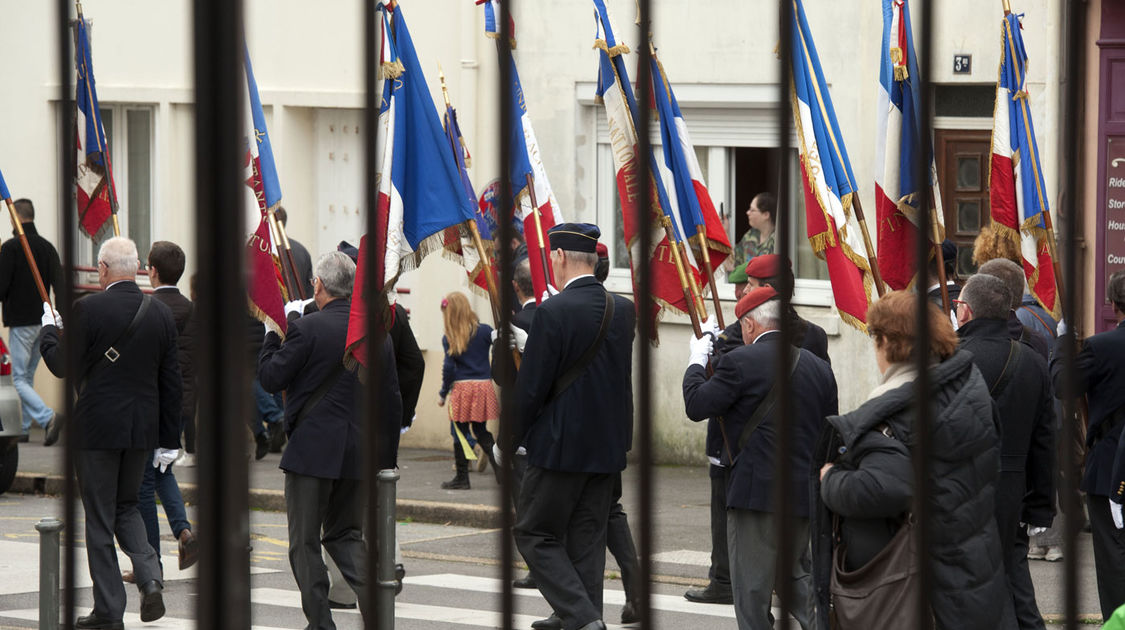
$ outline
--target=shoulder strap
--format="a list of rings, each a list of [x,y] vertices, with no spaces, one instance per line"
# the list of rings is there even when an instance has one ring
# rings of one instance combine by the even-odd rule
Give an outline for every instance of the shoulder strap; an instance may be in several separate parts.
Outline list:
[[[1036,313],[1035,310],[1026,305],[1021,305],[1019,309],[1024,310],[1033,315],[1039,322],[1048,332],[1052,337],[1056,337],[1056,330],[1052,329],[1052,327],[1047,324],[1045,320]]]
[[[1013,376],[1018,370],[1022,356],[1021,342],[1010,340],[1010,350],[1007,360],[1003,369],[995,384],[990,389],[990,394],[994,399],[1001,394],[1006,388],[1010,382]]]
[[[741,453],[753,433],[776,404],[777,399],[780,394],[780,381],[776,379],[770,390],[751,418],[744,427],[739,437],[737,453]],[[792,356],[791,367],[789,376],[791,377],[795,372],[801,356],[800,348],[790,346],[790,351]]]
[[[108,347],[102,355],[113,364],[119,359],[121,352],[116,348],[131,339],[148,310],[152,300],[151,296],[143,293],[141,302],[134,316],[126,328]]]
[[[577,380],[596,355],[608,333],[608,329],[614,315],[614,300],[612,295],[609,291],[605,291],[605,306],[599,331],[593,343],[589,346],[581,357],[557,380],[549,393],[544,407],[555,399]]]
[[[343,375],[346,370],[341,360],[318,386],[304,403],[298,413],[294,421],[292,430],[294,431],[297,427],[311,412],[335,385]]]

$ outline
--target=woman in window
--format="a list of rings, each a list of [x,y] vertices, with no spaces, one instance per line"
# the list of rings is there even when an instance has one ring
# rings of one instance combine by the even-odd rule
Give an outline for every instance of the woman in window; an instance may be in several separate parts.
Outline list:
[[[775,253],[774,241],[776,208],[776,198],[772,193],[762,192],[753,198],[746,214],[750,227],[737,244],[735,255],[735,267],[738,268],[756,256]]]
[[[464,293],[452,291],[441,303],[444,327],[442,343],[445,354],[438,405],[443,406],[449,401],[449,414],[454,430],[455,478],[442,484],[443,489],[470,489],[467,453],[470,427],[477,442],[490,460],[499,480],[499,468],[493,458],[494,439],[485,422],[499,418],[499,405],[491,379],[489,362],[492,330],[490,326],[480,323]]]

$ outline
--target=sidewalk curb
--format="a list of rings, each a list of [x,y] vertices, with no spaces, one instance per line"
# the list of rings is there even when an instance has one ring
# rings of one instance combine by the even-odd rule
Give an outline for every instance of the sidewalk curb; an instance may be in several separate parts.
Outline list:
[[[418,522],[445,524],[486,529],[499,527],[501,515],[499,508],[487,505],[418,500],[398,498],[396,504],[396,520],[408,520]],[[17,473],[9,492],[20,494],[58,495],[64,494],[63,477],[56,475],[46,475],[35,473]],[[248,501],[250,509],[281,512],[286,512],[284,492],[280,490],[260,489],[250,489]],[[186,504],[198,504],[198,486],[191,483],[180,483],[180,489]]]

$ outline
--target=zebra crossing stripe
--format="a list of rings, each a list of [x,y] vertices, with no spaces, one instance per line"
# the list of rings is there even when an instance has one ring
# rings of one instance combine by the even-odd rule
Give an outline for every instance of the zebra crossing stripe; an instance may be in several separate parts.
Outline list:
[[[139,614],[126,612],[123,621],[126,628],[131,627],[135,628],[142,627],[148,630],[197,630],[197,621],[190,619],[183,619],[165,616],[156,621],[144,623],[140,621]],[[4,611],[0,611],[0,618],[7,618],[37,622],[39,617],[39,612],[37,608]],[[268,626],[253,625],[250,630],[292,630],[287,628]]]

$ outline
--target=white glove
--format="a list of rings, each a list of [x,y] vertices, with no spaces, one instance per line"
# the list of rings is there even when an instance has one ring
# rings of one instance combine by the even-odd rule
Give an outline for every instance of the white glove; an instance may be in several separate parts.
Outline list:
[[[712,335],[704,333],[702,337],[698,338],[692,337],[689,341],[689,366],[694,365],[698,365],[705,368],[712,352],[713,346],[713,339]]]
[[[284,309],[285,316],[287,318],[294,313],[299,317],[303,315],[305,307],[311,302],[313,301],[313,298],[309,298],[304,300],[297,300],[291,301],[285,304]]]
[[[1117,503],[1111,500],[1109,503],[1112,517],[1116,528],[1121,529],[1125,528],[1125,523],[1123,523],[1123,511],[1121,503]]]
[[[1045,527],[1040,527],[1029,525],[1027,527],[1027,533],[1029,537],[1033,537],[1045,533],[1048,529]]]
[[[1065,320],[1061,319],[1060,320],[1057,325],[1056,330],[1056,334],[1060,337],[1068,333],[1069,329],[1067,324]]]
[[[161,473],[166,472],[169,466],[176,460],[179,455],[179,449],[170,449],[158,448],[154,451],[153,466],[155,468],[159,467]]]
[[[546,301],[551,296],[557,295],[561,292],[552,285],[548,283],[546,286],[546,289],[541,296],[540,302]]]
[[[263,321],[264,335],[267,336],[271,331],[272,333],[272,330],[269,326],[269,325],[264,322]]]
[[[515,349],[519,351],[522,355],[528,338],[528,332],[514,325],[510,325],[511,337],[510,337]]]
[[[495,344],[498,338],[498,329],[493,329],[490,334],[490,343]]]
[[[710,333],[716,338],[721,332],[717,319],[717,315],[713,314],[701,325],[702,332],[705,334]]]
[[[49,302],[43,302],[43,314],[41,320],[41,325],[44,326],[52,325],[61,330],[63,328],[63,324],[61,316],[58,311],[54,310]]]
[[[503,460],[502,456],[502,452],[498,444],[494,442],[492,449],[492,453],[494,458],[497,465],[502,465]]]

